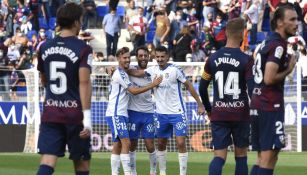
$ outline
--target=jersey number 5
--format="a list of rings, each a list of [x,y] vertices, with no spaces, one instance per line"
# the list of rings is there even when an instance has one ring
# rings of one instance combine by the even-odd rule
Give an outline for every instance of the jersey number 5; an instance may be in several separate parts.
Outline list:
[[[224,86],[224,75],[223,71],[217,71],[215,75],[215,80],[217,81],[219,98],[222,99],[224,98],[224,94],[227,95],[232,95],[233,97],[233,99],[239,99],[239,96],[241,92],[241,89],[239,89],[239,73],[237,72],[229,72]]]
[[[50,80],[53,81],[59,80],[59,84],[58,85],[56,84],[55,83],[50,85],[50,89],[53,94],[58,94],[56,95],[63,94],[67,91],[67,79],[66,75],[62,72],[58,71],[61,69],[65,69],[66,67],[66,62],[57,61],[54,61],[50,62]]]

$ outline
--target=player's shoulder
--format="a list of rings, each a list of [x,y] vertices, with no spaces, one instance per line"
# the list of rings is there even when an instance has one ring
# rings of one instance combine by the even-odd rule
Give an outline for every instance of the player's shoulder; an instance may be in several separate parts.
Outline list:
[[[182,67],[176,64],[170,63],[168,64],[168,68],[176,70],[183,71]]]

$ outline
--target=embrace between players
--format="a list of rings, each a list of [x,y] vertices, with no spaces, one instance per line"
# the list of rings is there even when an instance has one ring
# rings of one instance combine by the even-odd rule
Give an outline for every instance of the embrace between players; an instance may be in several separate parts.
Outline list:
[[[280,149],[284,147],[284,126],[283,85],[285,77],[291,72],[295,65],[294,56],[287,54],[287,47],[286,38],[295,35],[297,27],[297,16],[295,10],[290,5],[277,9],[271,23],[274,32],[263,42],[255,60],[238,50],[243,37],[244,20],[239,18],[229,21],[226,28],[227,40],[226,46],[215,53],[207,60],[200,84],[200,93],[202,102],[190,82],[185,76],[181,68],[173,64],[168,63],[169,59],[168,50],[162,46],[155,49],[158,66],[146,67],[149,60],[148,50],[143,46],[136,50],[138,65],[134,67],[130,67],[130,53],[128,48],[124,47],[118,50],[116,54],[119,65],[112,75],[108,107],[106,113],[106,120],[112,132],[113,148],[111,158],[112,175],[118,175],[121,162],[125,175],[136,175],[136,157],[135,152],[139,138],[143,138],[149,155],[151,175],[156,174],[156,166],[158,162],[160,175],[166,174],[166,149],[167,141],[175,131],[180,171],[180,175],[187,174],[188,155],[185,140],[188,133],[187,126],[186,110],[181,91],[182,83],[198,103],[198,114],[204,114],[206,108],[211,122],[214,156],[209,168],[209,175],[220,175],[225,162],[228,146],[234,143],[235,149],[236,166],[235,175],[247,175],[247,148],[249,144],[250,125],[252,121],[252,146],[258,153],[258,159],[251,171],[251,175],[272,175],[277,159],[277,155]],[[66,145],[68,145],[69,157],[74,162],[75,175],[88,175],[90,167],[90,136],[92,128],[90,105],[91,105],[91,86],[90,75],[93,56],[91,47],[76,38],[81,26],[82,8],[74,3],[66,3],[57,11],[57,24],[61,29],[61,35],[43,44],[39,51],[39,58],[38,69],[41,74],[41,79],[46,91],[46,101],[69,102],[76,104],[70,108],[66,108],[55,103],[51,107],[44,104],[38,144],[38,150],[41,155],[41,161],[37,175],[52,175],[58,158],[64,156]],[[214,98],[212,108],[209,101],[207,87],[213,79]],[[215,104],[222,103],[237,103],[241,105],[226,108]],[[152,92],[155,98],[155,122],[154,119],[154,103],[152,99]],[[157,152],[154,144],[155,136],[158,143]],[[250,110],[248,93],[251,99],[251,110]]]

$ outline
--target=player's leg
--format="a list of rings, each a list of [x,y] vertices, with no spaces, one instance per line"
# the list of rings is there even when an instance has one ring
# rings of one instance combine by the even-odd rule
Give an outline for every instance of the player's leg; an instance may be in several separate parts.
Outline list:
[[[157,114],[156,133],[158,140],[158,147],[157,158],[159,165],[160,175],[165,175],[166,173],[166,147],[168,139],[169,138],[172,136],[172,126],[169,122],[168,115],[162,114]]]
[[[257,175],[258,173],[259,166],[260,162],[260,152],[257,152],[257,157],[256,162],[252,167],[250,173],[250,175]]]
[[[179,152],[178,155],[179,164],[180,170],[180,175],[185,175],[187,174],[187,170],[188,154],[186,147],[186,137],[188,133],[187,123],[186,120],[186,116],[183,114],[177,114],[169,117],[172,124],[175,130],[176,140],[177,147]]]
[[[247,155],[248,145],[249,147],[250,128],[250,122],[243,122],[245,121],[239,122],[232,122],[232,136],[235,147],[234,153],[235,155],[236,166],[235,171],[235,175],[248,175]]]
[[[229,122],[211,122],[212,143],[212,146],[214,150],[214,157],[210,163],[209,168],[209,175],[220,175],[222,174],[222,170],[226,160],[227,156],[227,150],[228,146],[232,144],[232,142],[231,131]]]
[[[89,175],[90,165],[90,160],[81,160],[77,161],[72,161],[74,162],[75,174],[76,175]]]
[[[132,175],[137,175],[136,168],[136,151],[138,143],[138,139],[132,139],[130,138],[131,145],[130,148],[129,157],[130,155],[130,163]]]
[[[261,126],[259,126],[259,119],[258,115],[251,115],[252,122],[251,125],[251,135],[252,149],[253,151],[257,151],[257,157],[256,162],[252,167],[251,172],[250,170],[250,175],[257,175],[258,173],[259,166],[260,160],[260,146],[259,137],[259,133],[261,129]],[[257,111],[252,109],[251,109],[252,112]]]
[[[156,153],[154,142],[155,135],[154,118],[153,114],[151,113],[147,113],[146,117],[143,117],[144,121],[143,119],[142,135],[142,138],[144,138],[145,145],[147,150],[149,154],[150,168],[150,175],[155,175],[156,173],[157,158]]]
[[[40,165],[36,175],[49,175],[53,174],[55,166],[56,166],[57,159],[58,157],[62,157],[64,156],[66,141],[65,134],[65,130],[63,130],[63,125],[59,124],[45,123],[41,123],[39,137],[38,142],[38,146],[39,154],[41,154],[41,156]]]
[[[276,164],[278,159],[278,154],[280,150],[281,149],[285,146],[285,142],[284,125],[283,126],[284,120],[284,112],[280,111],[281,112],[273,112],[261,111],[259,115],[259,122],[262,127],[260,134],[260,143],[261,149],[259,167],[258,171],[258,175],[272,175]]]

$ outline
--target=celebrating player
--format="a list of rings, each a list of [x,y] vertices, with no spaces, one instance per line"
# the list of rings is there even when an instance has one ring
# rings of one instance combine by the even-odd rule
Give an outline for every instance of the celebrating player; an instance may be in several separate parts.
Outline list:
[[[151,91],[148,91],[138,95],[134,95],[130,96],[130,101],[128,107],[129,124],[130,126],[129,135],[131,143],[130,151],[131,167],[132,174],[136,175],[136,156],[135,151],[137,147],[138,142],[138,138],[140,138],[140,132],[141,134],[141,138],[143,138],[148,152],[149,152],[150,168],[150,175],[156,175],[156,153],[154,143],[154,134],[155,130],[154,125],[154,116],[153,118],[154,110],[154,103],[151,95]],[[136,49],[136,57],[138,62],[138,66],[135,66],[134,69],[142,69],[142,70],[146,69],[149,59],[148,48],[141,46]],[[147,85],[151,83],[151,79],[149,76],[141,77],[136,77],[130,76],[130,80],[135,86],[142,87]]]
[[[46,99],[44,103],[43,113],[41,118],[41,122],[38,145],[38,151],[41,155],[40,167],[36,175],[50,175],[53,173],[58,157],[63,157],[65,152],[66,144],[68,145],[68,149],[70,154],[69,158],[73,161],[76,175],[88,175],[91,155],[90,150],[90,135],[92,130],[90,104],[91,104],[91,84],[90,77],[92,57],[92,51],[91,47],[81,40],[77,38],[81,25],[83,10],[81,6],[74,3],[66,3],[58,9],[57,16],[57,24],[61,30],[61,34],[54,39],[43,44],[39,50],[38,65],[38,69],[41,74],[42,82],[46,89]]]
[[[252,131],[252,145],[254,150],[258,151],[258,159],[251,171],[251,175],[272,175],[277,161],[279,151],[285,146],[284,119],[284,98],[283,100],[284,82],[285,78],[293,69],[296,63],[296,59],[294,55],[287,55],[287,38],[295,35],[298,27],[297,14],[294,8],[290,5],[286,5],[278,8],[275,12],[272,20],[271,21],[271,27],[274,32],[266,38],[266,40],[262,42],[259,50],[256,56],[255,64],[253,68],[255,85],[251,101]]]
[[[248,88],[251,95],[253,81],[252,74],[253,58],[240,51],[240,44],[243,39],[244,25],[244,20],[240,18],[236,18],[229,21],[226,27],[227,42],[225,47],[222,48],[215,53],[207,60],[200,84],[199,91],[203,102],[208,114],[211,122],[212,140],[212,144],[214,151],[214,157],[209,166],[209,175],[221,175],[224,164],[227,156],[227,148],[234,143],[234,151],[236,164],[235,173],[237,175],[248,175],[247,156],[247,149],[249,144],[250,126],[249,104],[246,84],[248,84]],[[212,112],[208,96],[208,87],[211,80],[213,80],[213,88],[214,94]]]
[[[153,82],[143,87],[138,87],[133,85],[128,76],[126,72],[129,68],[130,64],[130,55],[129,50],[126,46],[117,51],[116,56],[118,60],[119,66],[114,72],[111,79],[111,92],[110,92],[108,105],[106,113],[106,118],[107,122],[111,129],[112,133],[113,148],[112,150],[111,161],[112,175],[119,175],[120,161],[122,162],[124,173],[126,175],[131,175],[130,159],[129,154],[130,146],[130,142],[128,130],[128,114],[127,110],[129,101],[129,97],[128,92],[135,95],[145,92],[155,87],[161,83],[162,77],[157,77],[153,79]]]
[[[157,130],[158,146],[157,159],[159,163],[160,175],[166,175],[166,149],[167,141],[172,135],[174,129],[175,129],[176,141],[179,152],[178,156],[179,160],[180,170],[180,175],[185,175],[187,171],[187,164],[188,156],[185,139],[187,135],[187,127],[186,110],[181,92],[181,83],[183,83],[187,89],[195,99],[198,105],[198,113],[203,114],[205,110],[200,100],[200,99],[189,80],[187,80],[182,70],[178,67],[172,64],[168,63],[169,59],[168,50],[163,46],[158,46],[155,51],[158,66],[150,67],[144,70],[129,70],[129,74],[136,76],[144,76],[148,74],[152,77],[159,75],[163,76],[162,83],[156,88],[154,88],[154,95],[156,102],[157,124]]]

